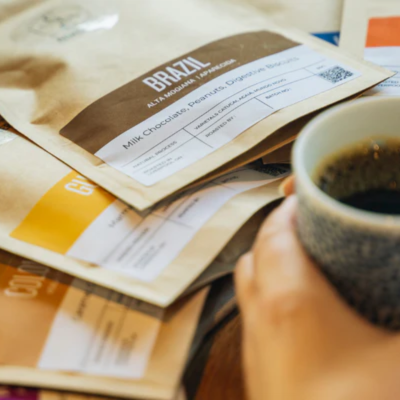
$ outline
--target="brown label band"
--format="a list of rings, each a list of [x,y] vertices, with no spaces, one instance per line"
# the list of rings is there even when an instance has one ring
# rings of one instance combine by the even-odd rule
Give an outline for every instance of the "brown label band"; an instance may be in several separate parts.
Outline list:
[[[240,66],[267,56],[272,55],[299,45],[299,44],[277,34],[265,31],[259,31],[231,36],[208,44],[158,67],[108,94],[96,101],[81,112],[61,130],[61,134],[91,153],[95,153],[112,140],[132,127],[137,125],[164,109],[199,87],[221,75]]]

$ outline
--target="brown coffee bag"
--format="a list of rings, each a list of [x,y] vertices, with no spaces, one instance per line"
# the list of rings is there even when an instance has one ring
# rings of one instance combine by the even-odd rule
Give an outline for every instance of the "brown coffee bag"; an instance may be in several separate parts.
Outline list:
[[[326,43],[294,29],[278,26],[246,2],[175,0],[171,2],[156,0],[134,3],[128,0],[89,0],[79,4],[71,0],[43,2],[0,24],[0,111],[8,122],[29,138],[111,193],[138,209],[145,209],[242,155],[289,122],[369,88],[388,77],[390,73],[355,60]]]

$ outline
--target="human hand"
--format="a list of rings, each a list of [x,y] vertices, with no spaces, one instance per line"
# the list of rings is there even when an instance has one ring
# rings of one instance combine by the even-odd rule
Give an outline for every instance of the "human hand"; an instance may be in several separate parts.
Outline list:
[[[295,227],[296,197],[292,194],[263,224],[252,250],[241,258],[237,266],[235,277],[239,304],[242,313],[243,329],[243,358],[249,400],[400,400],[400,335],[391,333],[370,324],[348,307],[306,254],[296,236]],[[293,180],[285,184],[286,193],[293,191]]]

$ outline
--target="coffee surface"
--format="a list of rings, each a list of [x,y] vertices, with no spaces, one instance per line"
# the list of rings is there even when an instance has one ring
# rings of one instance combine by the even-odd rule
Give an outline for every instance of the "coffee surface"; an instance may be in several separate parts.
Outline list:
[[[347,148],[329,157],[317,168],[316,179],[317,185],[327,194],[345,204],[363,210],[378,213],[400,215],[400,139],[383,139],[367,140]]]

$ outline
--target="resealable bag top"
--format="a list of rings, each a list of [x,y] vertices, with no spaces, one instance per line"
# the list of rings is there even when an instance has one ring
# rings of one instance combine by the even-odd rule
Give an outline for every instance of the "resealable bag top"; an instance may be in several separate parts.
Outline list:
[[[67,166],[39,147],[13,132],[0,122],[0,238],[0,248],[58,269],[72,275],[148,302],[162,306],[167,306],[186,290],[217,256],[233,236],[254,213],[280,196],[278,192],[279,180],[289,173],[289,168],[255,165],[241,168],[184,192],[145,212],[139,213]]]
[[[364,57],[366,60],[386,68],[397,74],[367,92],[363,95],[388,96],[400,96],[400,3],[395,0],[353,0],[345,2],[342,25],[343,35],[340,43],[340,47],[349,52],[357,56]]]
[[[29,386],[116,397],[170,400],[176,391],[186,363],[208,289],[203,290],[166,310],[161,309],[31,261],[0,250],[0,317],[1,321],[0,374],[0,384]]]
[[[246,3],[217,0],[186,0],[133,2],[129,0],[88,0],[83,3],[70,0],[44,2],[0,24],[0,112],[7,121],[22,133],[90,179],[137,209],[145,209],[249,150],[279,128],[302,116],[366,89],[388,77],[388,73],[355,60],[326,43],[294,29],[276,26],[254,7],[248,7]]]

